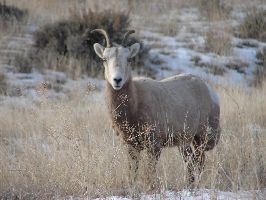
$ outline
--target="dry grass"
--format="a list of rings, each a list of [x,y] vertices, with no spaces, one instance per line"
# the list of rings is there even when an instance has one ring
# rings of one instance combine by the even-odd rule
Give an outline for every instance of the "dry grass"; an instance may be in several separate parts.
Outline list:
[[[19,8],[28,8],[31,14],[33,20],[40,22],[44,20],[54,21],[60,19],[65,18],[69,16],[69,11],[74,8],[86,8],[91,9],[94,11],[102,11],[107,9],[111,9],[115,11],[122,11],[129,12],[129,11],[135,15],[149,17],[158,15],[158,11],[161,14],[166,12],[170,9],[173,10],[178,7],[187,6],[191,4],[192,0],[182,0],[178,1],[172,0],[165,0],[143,1],[137,0],[131,1],[109,0],[107,4],[105,0],[78,0],[80,1],[52,0],[9,0],[7,4],[19,6]],[[38,16],[38,19],[35,17]]]
[[[10,5],[14,5],[18,7],[23,9],[27,8],[29,11],[31,16],[31,20],[40,22],[45,21],[49,21],[49,22],[64,18],[69,17],[69,10],[76,8],[85,8],[91,9],[95,11],[102,11],[107,9],[111,9],[117,11],[123,11],[127,12],[129,11],[136,17],[133,19],[138,19],[138,23],[148,24],[153,25],[156,19],[161,15],[168,14],[181,8],[188,7],[199,7],[204,14],[211,12],[210,16],[211,15],[218,16],[217,20],[221,19],[220,15],[226,15],[230,10],[228,10],[228,5],[234,7],[238,6],[245,7],[249,8],[255,5],[262,5],[264,0],[256,0],[252,1],[246,0],[228,0],[224,1],[218,0],[201,0],[197,1],[191,0],[157,0],[149,1],[131,0],[127,1],[115,0],[109,0],[107,4],[105,0],[81,0],[77,1],[63,0],[9,0],[6,2]]]
[[[196,55],[191,58],[191,61],[195,63],[193,64],[197,67],[200,67],[205,69],[206,72],[211,74],[223,76],[226,71],[226,68],[224,67],[220,64],[219,64],[212,62],[205,62],[201,60],[201,57]]]
[[[84,91],[77,91],[71,95],[69,100],[61,101],[51,101],[44,97],[41,103],[24,107],[9,103],[5,107],[1,107],[0,126],[0,163],[0,194],[4,197],[11,197],[16,195],[20,198],[27,199],[41,198],[46,199],[55,196],[65,196],[70,195],[81,196],[85,195],[90,197],[131,194],[136,192],[129,188],[127,168],[127,153],[121,141],[112,131],[108,120],[102,95],[97,92],[86,95]],[[224,88],[218,86],[222,106],[221,122],[223,131],[220,143],[215,149],[207,154],[207,164],[200,183],[199,188],[213,188],[232,191],[261,189],[266,187],[266,159],[265,155],[266,147],[266,101],[266,83],[262,89]],[[185,186],[183,162],[176,147],[164,150],[158,166],[158,177],[161,191],[168,189],[179,190]],[[138,183],[139,188],[145,188],[146,163],[145,158],[141,165]]]
[[[258,63],[259,65],[257,67],[255,72],[254,73],[255,77],[253,82],[255,83],[252,83],[256,86],[261,86],[261,85],[265,79],[266,75],[266,47],[263,48],[257,51],[256,58],[258,59]]]
[[[27,9],[21,9],[11,5],[5,3],[5,1],[1,2],[0,0],[0,39],[4,36],[11,35],[15,33],[20,33],[23,25],[27,22],[28,18],[28,13]]]
[[[211,30],[210,31],[206,33],[205,42],[205,49],[207,52],[211,52],[215,53],[219,55],[230,55],[232,51],[231,36],[227,33],[223,32],[219,32]]]
[[[27,10],[23,10],[18,8],[14,6],[7,5],[5,2],[3,3],[0,2],[0,17],[1,21],[8,22],[18,21],[22,21],[23,19],[27,17],[28,13]]]
[[[231,9],[227,4],[226,6],[225,1],[219,0],[199,0],[198,2],[197,0],[199,10],[200,10],[203,16],[207,17],[207,19],[211,21],[222,20],[228,18],[230,14],[231,10]]]
[[[7,91],[7,90],[6,75],[2,72],[0,72],[0,94],[5,95]]]
[[[165,34],[163,35],[175,37],[178,33],[179,29],[178,24],[178,20],[175,18],[168,17],[168,18],[164,20],[160,23],[159,22],[158,28],[159,26],[158,30],[159,32]]]
[[[261,9],[257,9],[253,8],[252,10],[248,12],[245,18],[241,24],[240,24],[238,32],[239,36],[245,38],[253,38],[261,41],[266,42],[266,10]]]
[[[52,21],[67,17],[68,17],[69,13],[69,9],[79,4],[75,1],[55,0],[8,0],[7,3],[9,5],[13,5],[19,8],[26,9],[28,9],[30,14],[30,20],[36,22],[40,23],[47,20]]]
[[[72,92],[67,100],[50,100],[45,97],[45,91],[40,91],[39,95],[43,97],[41,102],[25,106],[7,101],[1,101],[0,130],[0,198],[39,199],[49,199],[53,197],[65,197],[69,195],[79,196],[100,197],[114,195],[131,195],[138,192],[129,187],[127,160],[127,152],[121,140],[113,133],[108,119],[102,93],[91,91],[88,95],[85,90]],[[266,187],[266,83],[264,82],[261,88],[253,89],[216,86],[221,98],[221,117],[222,135],[219,145],[212,151],[207,153],[207,164],[198,187],[233,191],[244,190],[258,190]],[[96,1],[34,0],[11,0],[7,2],[22,8],[28,8],[33,21],[44,20],[58,20],[69,16],[69,9],[77,6],[88,5],[100,10],[99,6],[105,5],[104,0]],[[183,162],[177,148],[164,149],[158,165],[158,179],[160,183],[160,190],[182,190],[185,186],[185,172]],[[165,0],[156,7],[157,0],[150,3],[138,4],[134,2],[132,6],[132,14],[142,13],[139,17],[148,16],[143,21],[154,22],[154,16],[166,12],[169,7],[181,6],[170,0]],[[71,75],[78,77],[82,70],[78,67],[82,65],[79,60],[71,59],[67,61],[59,56],[58,64],[53,62],[48,53],[43,59],[49,66],[64,67],[69,67]],[[143,159],[137,184],[140,192],[145,191],[147,168],[145,159]],[[127,7],[124,1],[110,0],[109,7],[114,6],[118,9],[122,8],[126,11]],[[218,43],[214,39],[212,43]],[[145,158],[145,151],[142,156]]]

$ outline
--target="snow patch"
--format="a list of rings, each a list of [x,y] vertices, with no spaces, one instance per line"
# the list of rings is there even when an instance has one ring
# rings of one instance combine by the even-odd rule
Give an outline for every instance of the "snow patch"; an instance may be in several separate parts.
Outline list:
[[[231,192],[226,192],[214,190],[207,190],[203,189],[201,190],[193,191],[185,190],[178,192],[167,191],[163,193],[159,194],[153,194],[149,195],[145,194],[140,195],[137,199],[143,200],[162,200],[160,199],[169,200],[174,200],[178,199],[187,200],[210,200],[214,199],[221,200],[236,200],[259,199],[263,199],[264,196],[263,191],[249,191],[251,192],[244,191],[240,191],[235,193]],[[107,200],[129,200],[136,199],[136,198],[114,196],[113,196],[111,197],[107,197],[103,199]],[[94,200],[99,200],[104,198],[98,198]]]

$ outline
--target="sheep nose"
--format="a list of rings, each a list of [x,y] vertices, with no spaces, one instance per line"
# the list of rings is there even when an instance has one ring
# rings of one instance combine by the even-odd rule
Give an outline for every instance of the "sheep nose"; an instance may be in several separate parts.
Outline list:
[[[112,79],[117,83],[115,84],[119,84],[122,80],[122,78],[116,78]]]

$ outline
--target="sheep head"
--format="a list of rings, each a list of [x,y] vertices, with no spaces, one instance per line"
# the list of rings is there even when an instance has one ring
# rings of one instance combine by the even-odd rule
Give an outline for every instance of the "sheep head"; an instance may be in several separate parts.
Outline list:
[[[140,43],[136,43],[130,46],[126,46],[126,41],[129,35],[136,32],[132,30],[125,33],[123,40],[122,45],[116,46],[112,46],[108,35],[103,29],[96,29],[92,31],[91,30],[91,34],[96,32],[100,33],[105,36],[106,43],[106,47],[102,46],[101,44],[97,43],[94,44],[94,49],[97,55],[102,59],[105,70],[105,78],[110,84],[113,88],[115,90],[120,90],[126,82],[127,82],[131,75],[131,69],[130,62],[133,57],[136,56],[139,51],[140,47]]]

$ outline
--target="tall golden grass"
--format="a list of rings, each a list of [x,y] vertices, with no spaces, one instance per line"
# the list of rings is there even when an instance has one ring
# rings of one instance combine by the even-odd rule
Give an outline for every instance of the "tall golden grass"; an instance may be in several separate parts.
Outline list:
[[[133,194],[143,190],[146,183],[145,176],[148,170],[144,151],[137,184],[139,191],[131,189],[129,185],[127,162],[127,152],[120,138],[113,133],[109,122],[102,92],[92,92],[88,94],[83,91],[74,91],[67,100],[49,100],[44,97],[41,102],[34,104],[17,105],[11,102],[7,102],[1,106],[0,127],[0,194],[5,197],[15,195],[25,198],[48,198],[56,196],[65,196],[72,195],[76,196],[103,197],[103,196]],[[207,153],[207,163],[198,186],[200,188],[208,188],[228,191],[249,190],[255,191],[266,188],[266,82],[261,89],[226,87],[217,87],[221,101],[221,117],[222,137],[217,147],[212,151]],[[177,148],[167,148],[163,152],[157,167],[157,176],[161,191],[168,190],[180,190],[186,186],[184,164]]]

